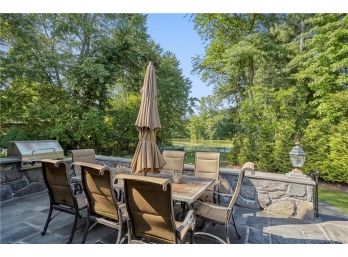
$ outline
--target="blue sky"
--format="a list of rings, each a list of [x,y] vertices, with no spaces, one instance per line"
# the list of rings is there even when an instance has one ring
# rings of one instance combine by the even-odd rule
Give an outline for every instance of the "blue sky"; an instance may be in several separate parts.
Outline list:
[[[196,74],[192,74],[192,62],[191,58],[198,54],[199,55],[204,54],[204,45],[198,34],[194,29],[194,25],[191,16],[188,14],[148,14],[147,24],[148,26],[148,32],[153,39],[162,47],[164,51],[170,51],[175,54],[180,63],[184,76],[188,77],[192,82],[191,96],[199,98],[202,96],[206,96],[212,93],[212,86],[208,86],[205,82],[201,81],[200,76]]]

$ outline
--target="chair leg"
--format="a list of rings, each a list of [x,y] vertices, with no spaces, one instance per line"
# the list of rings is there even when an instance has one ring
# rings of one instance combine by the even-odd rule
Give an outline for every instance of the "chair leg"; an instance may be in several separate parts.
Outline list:
[[[193,230],[191,230],[190,241],[191,244],[194,244],[194,235],[195,231]]]
[[[238,232],[234,218],[233,213],[233,209],[232,211],[232,215],[231,213],[233,225],[237,236],[239,240],[241,238],[240,234]]]
[[[227,222],[225,225],[225,229],[226,241],[229,245],[230,244],[229,231],[229,225]]]
[[[50,205],[49,213],[45,224],[44,229],[41,233],[42,237],[43,236],[45,235],[49,224],[51,220],[52,210],[53,212],[53,207],[54,206]]]
[[[77,221],[79,217],[79,213],[77,212],[75,215],[75,217],[73,227],[71,232],[70,237],[67,243],[69,244],[71,243],[76,229]]]
[[[88,212],[86,223],[84,235],[81,243],[84,244],[86,240],[90,225],[90,219],[89,214]]]
[[[118,231],[118,234],[116,244],[119,244],[121,240],[122,236],[121,238],[123,230],[123,222],[121,222],[120,227]]]
[[[128,244],[131,244],[132,242],[132,230],[131,223],[130,219],[127,219],[127,223],[128,237]]]

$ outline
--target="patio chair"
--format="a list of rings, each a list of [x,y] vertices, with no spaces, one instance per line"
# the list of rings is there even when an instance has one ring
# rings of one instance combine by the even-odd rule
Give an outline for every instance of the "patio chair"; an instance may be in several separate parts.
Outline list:
[[[219,175],[220,157],[220,153],[212,152],[196,152],[195,157],[195,162],[194,175],[198,177],[210,178],[215,180],[215,183],[211,186],[208,189],[202,196],[201,199],[205,201],[214,202],[214,195],[213,193],[218,185],[219,181]]]
[[[165,174],[172,175],[174,175],[174,171],[178,171],[182,173],[184,166],[184,160],[185,152],[183,151],[170,151],[166,150],[164,151],[163,151],[162,155],[166,163],[163,167],[161,172]]]
[[[255,173],[254,168],[254,163],[250,162],[246,162],[243,166],[240,172],[235,190],[234,191],[233,195],[227,194],[222,194],[216,191],[215,193],[225,197],[229,197],[231,198],[229,202],[228,206],[224,206],[212,203],[205,202],[201,201],[198,202],[199,204],[195,211],[196,216],[202,218],[206,221],[208,221],[206,228],[209,226],[209,222],[212,223],[222,224],[225,225],[225,235],[226,241],[220,238],[215,235],[205,232],[196,232],[195,235],[203,235],[211,237],[222,243],[230,243],[229,234],[229,226],[231,219],[238,239],[240,239],[240,236],[237,230],[233,215],[233,209],[237,200],[241,188],[245,173],[248,169],[253,174]]]
[[[72,165],[81,166],[81,171],[83,188],[87,199],[87,217],[85,230],[82,242],[84,244],[88,233],[97,223],[111,227],[118,230],[118,235],[116,243],[121,243],[123,229],[127,219],[125,204],[119,203],[117,201],[116,195],[113,188],[114,182],[112,178],[110,169],[108,167],[99,165],[80,162],[77,162]],[[94,222],[91,225],[91,220]]]
[[[173,209],[172,190],[170,180],[156,177],[141,176],[121,174],[116,176],[116,179],[122,179],[124,182],[125,196],[125,200],[129,216],[128,223],[128,243],[140,242],[159,243],[184,243],[190,233],[190,242],[193,243],[194,219],[194,215],[193,210],[189,211],[183,222],[175,221]]]
[[[55,210],[73,215],[75,216],[74,222],[70,236],[70,237],[67,243],[71,243],[75,232],[78,218],[81,218],[79,211],[86,208],[86,199],[83,195],[75,196],[71,187],[70,182],[70,170],[69,165],[65,162],[61,160],[55,160],[45,159],[41,161],[42,163],[43,178],[47,187],[50,200],[50,206],[48,216],[43,230],[40,235],[45,235],[50,222],[56,215],[51,218],[53,210]]]
[[[76,150],[71,150],[69,151],[72,157],[72,163],[77,162],[83,162],[87,163],[96,164],[95,152],[94,149],[78,149]],[[75,165],[74,166],[72,165],[75,176],[81,176],[81,169],[79,166]],[[83,191],[81,185],[77,183],[74,183],[74,189],[75,193],[80,193]]]

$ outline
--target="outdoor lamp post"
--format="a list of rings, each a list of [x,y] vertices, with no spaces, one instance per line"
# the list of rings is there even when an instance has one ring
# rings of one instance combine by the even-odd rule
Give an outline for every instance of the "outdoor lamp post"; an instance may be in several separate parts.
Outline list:
[[[298,140],[297,139],[295,145],[289,153],[291,162],[294,168],[292,171],[292,173],[299,174],[303,174],[301,170],[298,168],[302,168],[304,164],[305,160],[305,154],[303,150],[300,146],[300,144]]]

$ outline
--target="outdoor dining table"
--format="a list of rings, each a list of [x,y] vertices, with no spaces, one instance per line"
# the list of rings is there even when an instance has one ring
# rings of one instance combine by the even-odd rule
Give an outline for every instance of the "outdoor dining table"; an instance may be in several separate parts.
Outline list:
[[[214,183],[213,179],[199,177],[183,175],[181,179],[180,183],[175,183],[172,176],[165,174],[152,174],[148,173],[147,176],[151,176],[165,178],[172,180],[172,197],[174,201],[179,201],[187,203],[190,209],[195,201],[200,198],[205,191],[210,186]],[[123,191],[123,182],[118,180],[118,184],[114,184],[114,189],[117,191]],[[82,181],[81,176],[72,176],[71,182],[80,183],[81,185]],[[113,175],[117,175],[114,172]]]

